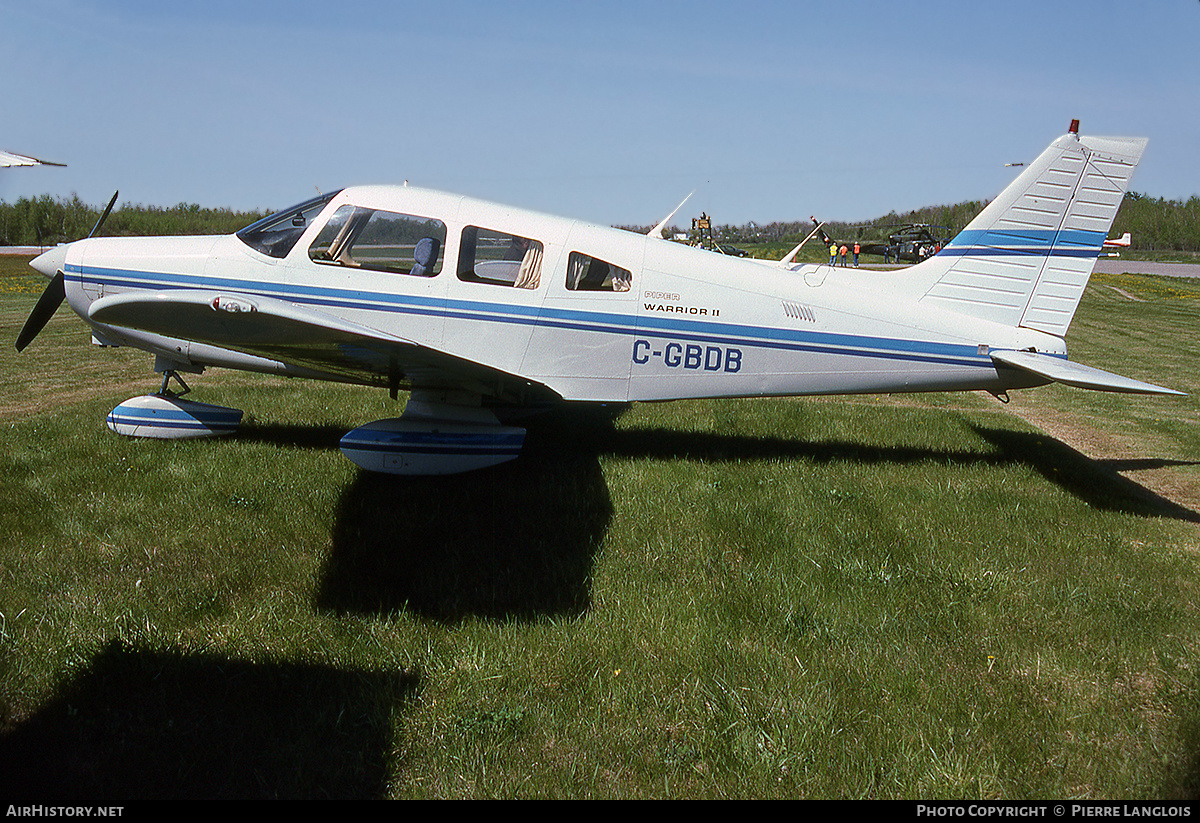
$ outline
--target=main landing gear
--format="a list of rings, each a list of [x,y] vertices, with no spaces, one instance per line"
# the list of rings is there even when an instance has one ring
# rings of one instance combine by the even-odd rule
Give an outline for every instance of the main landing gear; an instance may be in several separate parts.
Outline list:
[[[376,472],[406,475],[431,475],[452,474],[496,465],[516,458],[521,451],[526,429],[502,425],[492,411],[478,405],[478,398],[447,397],[444,393],[418,390],[413,392],[401,417],[376,421],[352,430],[341,439],[340,448],[344,455],[361,468]]]

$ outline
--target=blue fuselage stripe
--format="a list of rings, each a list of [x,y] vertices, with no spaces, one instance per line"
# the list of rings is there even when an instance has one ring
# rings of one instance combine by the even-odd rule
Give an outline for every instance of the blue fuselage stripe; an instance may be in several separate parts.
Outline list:
[[[540,305],[524,305],[288,284],[184,274],[148,272],[87,266],[67,265],[64,274],[77,282],[121,289],[172,290],[193,289],[227,290],[326,309],[376,311],[415,316],[442,316],[449,319],[534,326],[625,336],[800,352],[844,355],[978,367],[994,368],[990,358],[971,345],[722,323],[709,320],[685,319],[636,314],[636,308],[629,314],[564,309]]]

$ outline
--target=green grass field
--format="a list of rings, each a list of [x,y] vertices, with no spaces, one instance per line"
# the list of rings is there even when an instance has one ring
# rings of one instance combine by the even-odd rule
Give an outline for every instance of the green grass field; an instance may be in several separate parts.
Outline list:
[[[508,798],[1194,798],[1200,789],[1199,383],[1191,347],[1200,310],[1200,282],[1130,276],[1093,279],[1069,338],[1080,361],[1190,392],[1189,398],[1140,398],[1043,387],[1001,404],[987,395],[686,402],[634,406],[620,414],[568,409],[532,422],[525,455],[503,467],[450,478],[408,479],[362,473],[336,450],[346,429],[401,411],[386,392],[217,371],[189,380],[197,399],[246,409],[243,432],[230,439],[184,442],[133,441],[108,433],[103,417],[120,400],[158,388],[148,354],[91,347],[85,328],[65,307],[23,355],[11,343],[45,282],[15,258],[0,261],[0,764],[0,797],[48,802],[159,797]]]

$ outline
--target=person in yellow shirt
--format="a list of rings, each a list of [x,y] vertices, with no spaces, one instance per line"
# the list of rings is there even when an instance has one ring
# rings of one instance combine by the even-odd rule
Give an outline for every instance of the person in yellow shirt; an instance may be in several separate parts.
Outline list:
[[[830,256],[830,260],[829,265],[833,267],[836,263],[838,251],[838,247],[835,243],[831,243],[829,248]]]

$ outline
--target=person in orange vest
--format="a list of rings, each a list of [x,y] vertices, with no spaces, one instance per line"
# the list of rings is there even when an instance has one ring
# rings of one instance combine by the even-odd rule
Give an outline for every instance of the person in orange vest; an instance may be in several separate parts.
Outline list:
[[[859,265],[860,243],[856,241],[853,247],[853,262],[855,267],[858,267]]]
[[[846,266],[846,258],[848,251],[847,246],[843,243],[840,249],[841,264],[842,268]]]

